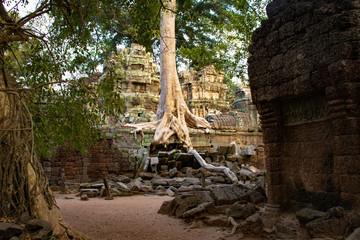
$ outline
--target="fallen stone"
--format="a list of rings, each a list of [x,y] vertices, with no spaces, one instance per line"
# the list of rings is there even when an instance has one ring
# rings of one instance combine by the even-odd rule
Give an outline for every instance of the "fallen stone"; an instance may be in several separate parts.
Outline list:
[[[228,210],[232,205],[222,205],[220,206],[215,206],[215,213],[218,214],[222,214],[226,215],[226,214]]]
[[[241,155],[251,156],[252,155],[256,155],[255,149],[256,147],[252,145],[248,145],[244,150],[243,148],[240,154]]]
[[[262,230],[264,225],[263,224],[260,217],[259,213],[255,213],[247,218],[244,222],[240,224],[239,229],[242,233],[247,234],[256,234],[254,235],[261,233]]]
[[[131,179],[130,178],[123,175],[118,175],[120,176],[113,177],[113,178],[112,180],[116,182],[121,182],[127,184],[125,183],[130,183],[131,181]]]
[[[26,224],[31,218],[28,212],[25,212],[23,213],[18,217],[17,222],[22,224]]]
[[[130,191],[129,187],[125,184],[122,182],[116,182],[115,185],[116,188],[121,191],[127,191],[125,192]]]
[[[250,203],[236,202],[229,208],[226,214],[227,216],[236,218],[245,219],[254,214],[258,209],[254,204]]]
[[[249,199],[248,193],[247,189],[243,188],[242,186],[234,185],[228,185],[224,186],[216,186],[211,189],[211,193],[216,202],[216,205],[225,205],[232,204],[238,201],[248,201]]]
[[[354,230],[348,237],[348,238],[345,239],[347,240],[359,240],[360,238],[360,228],[358,228]]]
[[[224,227],[226,227],[228,224],[229,220],[227,216],[223,215],[208,215],[210,216],[206,216],[203,220],[204,223],[209,226]]]
[[[243,158],[241,156],[237,155],[227,155],[226,158],[226,160],[230,161],[235,163],[241,160]]]
[[[239,177],[241,180],[245,180],[250,179],[251,181],[255,180],[256,176],[253,172],[247,169],[243,168],[241,168],[238,172]]]
[[[167,186],[168,184],[168,179],[157,178],[153,178],[151,181],[154,187],[155,186],[159,186],[159,185],[163,186]]]
[[[169,168],[168,165],[161,165],[160,167],[160,171],[165,172],[163,171],[168,171]]]
[[[167,195],[166,190],[163,186],[159,185],[155,190],[155,194],[160,195]]]
[[[199,178],[196,178],[186,177],[184,181],[185,182],[189,183],[193,185],[200,185],[201,183]]]
[[[249,169],[251,171],[255,174],[258,175],[263,175],[264,173],[265,172],[253,166],[250,166]]]
[[[86,194],[89,198],[91,198],[99,196],[99,191],[100,193],[99,189],[95,188],[89,188],[91,189],[84,188],[86,189],[81,189],[80,191],[80,195]]]
[[[93,183],[95,184],[91,184],[90,187],[91,188],[96,189],[100,189],[105,186],[104,185],[103,183]]]
[[[219,146],[217,149],[217,154],[220,155],[224,155],[224,156],[228,154],[230,147],[228,146]]]
[[[9,239],[14,236],[20,236],[24,230],[21,226],[11,223],[0,222],[0,239]]]
[[[162,214],[168,214],[170,213],[172,200],[168,200],[170,201],[164,201],[161,206],[157,213]]]
[[[146,172],[140,172],[139,177],[140,177],[145,180],[150,180],[155,177],[155,174],[154,173]]]
[[[140,188],[140,191],[148,193],[154,192],[153,188],[151,188],[153,187],[148,185],[142,184]]]
[[[131,182],[127,184],[127,187],[132,191],[140,191],[142,186],[141,178],[137,178],[135,179],[131,179]]]
[[[87,194],[84,194],[80,195],[80,200],[87,201],[89,199]]]
[[[165,166],[163,165],[167,166],[168,160],[167,156],[166,158],[157,158],[159,159],[159,163],[158,164],[162,166]]]
[[[288,226],[282,225],[277,225],[275,228],[275,232],[278,238],[283,239],[297,239],[297,235],[296,230]]]
[[[222,176],[211,176],[207,178],[210,179],[211,182],[218,183],[225,183],[225,178]]]
[[[40,240],[45,239],[49,236],[50,236],[53,230],[51,225],[50,222],[46,221],[42,219],[34,219],[29,221],[28,221],[25,226],[26,231],[30,234],[32,240]]]
[[[201,228],[205,227],[205,225],[203,221],[199,220],[200,221],[193,222],[188,228],[188,230],[192,229]]]
[[[173,192],[169,187],[166,191],[166,194],[171,197],[173,197],[175,194],[174,190]]]
[[[308,232],[311,237],[315,238],[328,237],[332,237],[336,238],[340,236],[344,236],[346,231],[349,226],[349,222],[347,220],[344,216],[344,209],[341,207],[336,207],[329,209],[325,216],[323,217],[318,218],[310,222],[305,225]]]
[[[304,208],[297,212],[296,211],[296,216],[300,224],[307,224],[307,223],[312,221],[318,218],[324,217],[327,214],[324,212],[308,208]]]
[[[176,167],[175,167],[171,169],[170,168],[168,175],[169,173],[169,175],[171,178],[176,177],[178,172]]]
[[[189,218],[195,219],[202,218],[209,214],[207,214],[207,209],[208,209],[214,206],[214,203],[212,202],[205,202],[200,204],[196,207],[191,209],[184,212],[182,217],[186,219],[191,219]]]
[[[168,156],[168,152],[164,151],[160,151],[158,152],[158,156],[159,160],[161,158],[167,158]]]
[[[260,192],[256,191],[251,191],[249,194],[250,202],[254,204],[263,203],[265,201],[265,197]]]

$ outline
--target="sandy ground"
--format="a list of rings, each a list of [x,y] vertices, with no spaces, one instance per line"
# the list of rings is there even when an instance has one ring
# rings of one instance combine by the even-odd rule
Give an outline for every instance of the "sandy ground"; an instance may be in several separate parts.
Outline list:
[[[166,239],[177,240],[203,240],[222,239],[221,235],[225,233],[220,228],[210,227],[205,227],[194,229],[188,229],[189,225],[180,219],[164,215],[156,214],[163,201],[170,200],[173,198],[166,196],[144,195],[138,195],[127,197],[117,197],[112,200],[108,200],[97,198],[91,198],[87,201],[81,201],[77,196],[72,199],[65,199],[65,196],[70,197],[74,195],[66,195],[56,194],[56,200],[65,220],[71,224],[72,226],[96,240],[158,240]]]

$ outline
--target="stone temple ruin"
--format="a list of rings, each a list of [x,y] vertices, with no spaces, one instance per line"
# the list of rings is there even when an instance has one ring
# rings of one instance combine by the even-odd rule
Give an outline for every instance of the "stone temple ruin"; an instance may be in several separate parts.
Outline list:
[[[190,110],[196,115],[201,117],[205,117],[208,113],[213,112],[226,112],[230,110],[229,104],[226,100],[227,85],[223,83],[224,76],[224,72],[217,72],[213,65],[201,69],[199,72],[193,71],[181,71],[179,78],[183,91],[183,95]]]
[[[159,100],[160,88],[160,77],[157,72],[157,64],[153,62],[150,54],[145,51],[145,47],[133,43],[131,48],[126,48],[121,50],[116,54],[111,55],[107,61],[105,77],[115,79],[118,88],[124,101],[126,109],[126,114],[123,116],[122,121],[132,123],[152,121],[155,117]]]
[[[184,72],[181,76],[184,95],[191,110],[208,119],[214,129],[208,134],[191,130],[190,135],[194,146],[207,161],[215,165],[226,165],[240,177],[242,184],[234,185],[224,175],[207,171],[196,165],[193,156],[175,149],[150,155],[147,150],[153,137],[153,131],[144,131],[144,136],[135,138],[127,129],[107,132],[107,137],[86,156],[59,148],[56,156],[43,162],[47,174],[53,186],[60,182],[61,169],[65,169],[65,177],[70,182],[87,182],[101,180],[105,171],[110,181],[107,195],[127,196],[139,192],[143,192],[174,196],[173,200],[164,202],[158,212],[192,221],[200,221],[208,225],[226,227],[230,222],[233,227],[230,234],[238,234],[238,239],[249,235],[261,239],[360,239],[360,168],[360,97],[359,77],[360,3],[354,0],[341,1],[327,0],[311,1],[275,0],[266,7],[268,17],[254,33],[252,46],[250,46],[249,73],[252,98],[260,114],[262,132],[259,132],[257,114],[244,89],[237,89],[236,99],[230,108],[223,94],[226,88],[221,82],[222,74],[214,71],[213,67],[204,68],[199,72]],[[155,105],[158,80],[153,66],[143,48],[134,44],[133,50],[124,50],[120,55],[112,57],[108,64],[108,72],[113,72],[117,79],[127,101],[128,114],[122,119],[126,122],[139,122],[144,113],[157,111]],[[86,199],[92,196],[104,196],[104,184],[85,184],[80,185],[80,197]],[[155,104],[139,105],[137,101],[132,101],[133,96],[145,99]],[[247,163],[258,168],[241,166]],[[146,81],[136,76],[147,76]],[[139,178],[129,179],[129,174]],[[145,95],[137,96],[138,90]],[[264,141],[264,149],[262,145],[262,133]],[[292,214],[281,212],[290,210]]]
[[[262,134],[259,130],[258,116],[254,106],[250,100],[250,96],[238,96],[236,101],[241,103],[232,108],[226,100],[226,85],[222,82],[224,74],[215,71],[214,66],[209,66],[198,72],[182,72],[181,77],[183,90],[190,108],[195,112],[207,118],[213,128],[208,135],[198,130],[190,130],[190,136],[195,150],[209,152],[209,161],[221,164],[228,160],[240,164],[249,164],[261,169],[264,169],[264,149],[262,145]],[[140,163],[144,158],[150,158],[148,151],[154,132],[150,131],[144,131],[143,136],[131,134],[129,129],[123,129],[109,121],[109,125],[104,127],[107,137],[94,148],[89,150],[89,154],[85,156],[78,152],[59,148],[53,158],[43,161],[44,168],[52,185],[58,185],[61,180],[61,169],[64,169],[67,180],[74,182],[87,182],[102,179],[103,172],[110,174],[124,174],[135,176]],[[136,123],[153,121],[158,105],[160,89],[156,63],[152,61],[150,54],[146,53],[145,48],[137,44],[132,44],[131,48],[124,49],[110,56],[105,67],[105,72],[100,78],[112,78],[116,83],[116,89],[120,92],[125,104],[125,114],[121,117],[122,123]],[[232,142],[238,145],[237,156],[233,156],[229,149]],[[170,145],[176,146],[176,138]],[[244,91],[250,92],[247,87],[243,86]],[[169,169],[173,167],[171,162]]]

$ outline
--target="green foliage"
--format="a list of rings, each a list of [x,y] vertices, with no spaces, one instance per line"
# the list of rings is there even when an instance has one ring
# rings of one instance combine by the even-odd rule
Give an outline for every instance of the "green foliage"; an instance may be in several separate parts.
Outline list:
[[[208,65],[213,64],[217,70],[226,72],[227,77],[226,82],[231,83],[229,78],[234,77],[245,80],[247,76],[247,70],[246,60],[248,56],[247,49],[251,42],[251,37],[253,32],[259,24],[265,17],[265,7],[269,1],[267,0],[253,0],[249,1],[241,0],[206,0],[202,1],[190,0],[178,0],[177,28],[177,46],[178,60],[187,63],[190,68],[198,70]],[[232,88],[231,84],[228,86]]]
[[[125,107],[118,91],[114,91],[117,83],[110,79],[99,79],[96,68],[104,57],[111,49],[111,44],[106,37],[100,37],[98,34],[101,29],[99,24],[93,22],[94,17],[99,19],[98,2],[88,1],[88,5],[83,1],[57,1],[50,13],[52,24],[46,29],[40,29],[46,32],[45,36],[33,37],[24,42],[13,42],[2,48],[5,53],[5,66],[9,75],[16,83],[21,95],[33,117],[35,150],[39,156],[48,157],[52,154],[56,146],[64,145],[81,151],[85,154],[87,148],[96,142],[102,136],[99,130],[107,118],[116,119]],[[38,22],[32,21],[26,27],[36,32],[35,28]]]

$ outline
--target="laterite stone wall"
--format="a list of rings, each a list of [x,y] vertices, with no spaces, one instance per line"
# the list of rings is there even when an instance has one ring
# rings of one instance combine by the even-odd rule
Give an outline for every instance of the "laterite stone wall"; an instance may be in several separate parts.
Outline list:
[[[275,0],[267,6],[268,19],[262,22],[261,27],[255,31],[248,61],[250,84],[253,100],[259,112],[262,125],[265,148],[268,192],[268,202],[274,204],[284,204],[292,201],[309,202],[322,209],[341,204],[359,205],[360,201],[360,33],[360,1],[310,0]]]

